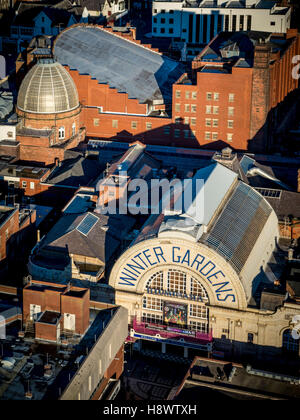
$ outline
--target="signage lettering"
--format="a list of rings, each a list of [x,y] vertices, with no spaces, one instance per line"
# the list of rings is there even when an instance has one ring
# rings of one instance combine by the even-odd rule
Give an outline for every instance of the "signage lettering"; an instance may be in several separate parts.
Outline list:
[[[236,297],[229,281],[226,281],[225,274],[219,269],[217,267],[215,263],[204,256],[198,253],[195,256],[191,250],[182,249],[180,246],[172,246],[171,252],[168,252],[160,246],[150,247],[132,257],[122,268],[118,283],[120,285],[134,287],[140,278],[147,269],[151,269],[155,265],[167,263],[173,263],[193,269],[206,278],[214,289],[216,295],[216,299],[221,302],[230,301],[233,303],[236,302]]]

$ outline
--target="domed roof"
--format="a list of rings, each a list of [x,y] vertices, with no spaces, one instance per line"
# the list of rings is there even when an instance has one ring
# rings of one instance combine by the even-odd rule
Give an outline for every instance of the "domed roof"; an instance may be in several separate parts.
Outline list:
[[[18,96],[17,107],[21,110],[26,112],[41,113],[58,113],[73,110],[79,106],[78,93],[74,82],[72,78],[65,68],[59,63],[51,59],[38,60],[39,61],[26,75],[21,85]]]

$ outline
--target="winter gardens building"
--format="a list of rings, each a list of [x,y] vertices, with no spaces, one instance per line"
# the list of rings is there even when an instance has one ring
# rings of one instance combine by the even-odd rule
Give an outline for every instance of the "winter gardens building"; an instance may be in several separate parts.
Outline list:
[[[159,342],[164,353],[168,344],[182,346],[186,357],[189,349],[211,351],[211,344],[225,352],[232,352],[236,355],[261,356],[280,354],[283,349],[299,353],[299,345],[291,336],[294,315],[300,314],[300,307],[294,302],[286,300],[285,293],[261,292],[264,287],[273,287],[275,277],[269,265],[276,254],[279,238],[277,217],[268,202],[255,190],[241,181],[235,172],[215,162],[198,171],[194,177],[204,180],[204,216],[200,221],[188,211],[181,215],[168,213],[150,216],[135,240],[114,265],[109,282],[116,292],[115,301],[128,309],[132,338]],[[257,297],[261,303],[256,303]]]

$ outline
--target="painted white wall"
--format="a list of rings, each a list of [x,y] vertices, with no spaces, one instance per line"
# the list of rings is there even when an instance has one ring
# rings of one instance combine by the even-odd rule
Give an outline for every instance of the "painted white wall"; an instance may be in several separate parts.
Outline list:
[[[4,125],[0,125],[0,141],[3,140],[10,140],[15,141],[16,139],[16,125],[14,124],[2,124]]]
[[[194,13],[194,38],[193,42],[195,42],[195,26],[196,15],[211,15],[215,13],[229,16],[229,31],[232,31],[232,26],[233,16],[237,15],[237,30],[240,30],[240,16],[252,16],[251,30],[256,31],[262,31],[276,33],[286,33],[290,27],[291,17],[291,8],[284,14],[274,14],[275,10],[278,12],[286,8],[275,7],[267,9],[237,8],[224,8],[226,7],[204,8],[198,7],[194,8],[190,8],[183,7],[183,2],[179,1],[178,2],[168,1],[162,2],[154,1],[152,12],[152,32],[153,36],[172,37],[180,37],[188,42],[189,28],[189,15]],[[244,17],[244,25],[242,30],[247,30],[247,19]],[[161,18],[165,18],[167,23],[161,24]],[[170,18],[175,19],[173,24],[168,23]],[[161,28],[165,28],[165,32],[161,34]],[[173,33],[169,33],[169,28],[173,28]],[[207,42],[206,40],[200,39],[200,42]],[[223,31],[224,29],[224,17],[223,19]],[[165,14],[160,12],[165,10]],[[224,0],[221,2],[224,6]],[[157,22],[154,21],[156,17]],[[252,1],[249,6],[254,2]],[[216,25],[215,32],[216,34]]]

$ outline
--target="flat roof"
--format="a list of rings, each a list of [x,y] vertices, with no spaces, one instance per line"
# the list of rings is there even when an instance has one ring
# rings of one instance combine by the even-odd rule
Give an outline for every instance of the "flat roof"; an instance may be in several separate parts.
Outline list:
[[[56,325],[58,321],[61,317],[61,314],[57,312],[49,311],[45,311],[40,317],[37,322],[41,323],[45,323],[53,325]]]

